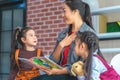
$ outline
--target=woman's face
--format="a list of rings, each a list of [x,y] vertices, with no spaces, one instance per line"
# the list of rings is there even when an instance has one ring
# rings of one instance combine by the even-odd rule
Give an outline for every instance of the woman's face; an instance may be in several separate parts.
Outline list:
[[[65,22],[65,23],[69,25],[69,24],[73,24],[74,18],[74,13],[67,4],[64,3],[62,16],[64,18]]]

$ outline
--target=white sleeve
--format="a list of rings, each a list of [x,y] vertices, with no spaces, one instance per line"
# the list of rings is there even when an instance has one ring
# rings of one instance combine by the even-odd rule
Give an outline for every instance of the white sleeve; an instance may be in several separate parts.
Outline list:
[[[103,64],[97,57],[93,56],[92,67],[92,69],[91,80],[99,80],[100,78],[100,74],[107,70],[105,66]]]
[[[77,79],[80,80],[85,80],[85,76],[77,76]]]

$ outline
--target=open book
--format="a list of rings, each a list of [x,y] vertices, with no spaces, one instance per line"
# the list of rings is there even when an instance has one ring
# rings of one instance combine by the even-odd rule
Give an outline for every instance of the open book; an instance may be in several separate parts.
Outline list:
[[[40,66],[46,68],[51,68],[49,69],[54,68],[58,68],[58,69],[62,68],[62,67],[51,60],[47,57],[46,56],[44,57],[33,57],[29,59],[23,58],[19,58],[17,59],[23,62],[32,66],[39,67]]]

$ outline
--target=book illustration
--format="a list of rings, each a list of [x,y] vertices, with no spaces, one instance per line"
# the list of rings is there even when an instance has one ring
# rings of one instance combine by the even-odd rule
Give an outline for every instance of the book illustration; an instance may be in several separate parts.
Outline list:
[[[45,57],[37,58],[39,57],[34,57],[30,59],[32,60],[32,62],[38,65],[47,67],[48,68],[61,68],[59,65],[49,59],[50,58]]]
[[[34,66],[43,66],[45,68],[51,68],[49,69],[54,68],[59,68],[57,69],[63,68],[48,58],[46,57],[33,57],[29,59],[21,58],[17,58],[20,60],[26,62],[26,63],[31,65]]]

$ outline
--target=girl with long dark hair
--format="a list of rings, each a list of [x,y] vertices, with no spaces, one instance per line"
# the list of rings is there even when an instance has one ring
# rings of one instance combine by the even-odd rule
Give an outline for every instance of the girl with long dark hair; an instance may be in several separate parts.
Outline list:
[[[107,70],[107,69],[101,61],[100,59],[93,55],[97,55],[104,59],[105,60],[103,57],[103,56],[99,48],[99,40],[95,33],[88,31],[84,31],[86,32],[78,32],[77,35],[75,43],[75,51],[78,56],[82,57],[84,64],[85,75],[85,79],[81,79],[84,80],[100,80],[100,74]]]

